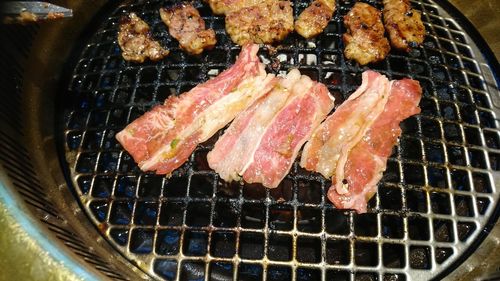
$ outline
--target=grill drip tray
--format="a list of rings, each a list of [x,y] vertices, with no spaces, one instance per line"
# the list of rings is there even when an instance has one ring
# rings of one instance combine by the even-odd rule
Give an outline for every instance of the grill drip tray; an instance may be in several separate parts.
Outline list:
[[[427,33],[424,45],[408,54],[392,51],[386,60],[369,68],[385,73],[390,79],[409,77],[419,80],[424,91],[421,103],[422,113],[401,123],[403,134],[390,159],[377,193],[369,203],[369,213],[362,215],[335,209],[325,198],[330,183],[321,176],[307,172],[295,163],[290,173],[276,190],[267,190],[259,185],[226,184],[207,166],[206,157],[218,136],[199,146],[187,162],[169,178],[141,172],[131,158],[115,140],[114,135],[130,122],[172,94],[179,94],[216,75],[233,63],[240,50],[225,35],[223,18],[214,16],[206,5],[195,2],[209,27],[216,30],[218,43],[215,49],[197,57],[186,56],[168,34],[157,13],[163,3],[153,1],[115,8],[97,22],[75,55],[74,70],[59,98],[64,101],[58,119],[62,124],[60,148],[66,169],[81,205],[103,236],[122,254],[154,278],[189,280],[267,280],[425,280],[448,273],[472,250],[486,225],[492,222],[500,192],[496,186],[500,164],[500,144],[497,117],[498,84],[480,51],[467,32],[452,16],[433,1],[412,1],[414,8],[422,11]],[[278,72],[283,73],[294,66],[303,73],[327,85],[339,105],[360,85],[362,68],[344,59],[341,35],[344,31],[342,19],[355,1],[339,1],[336,14],[324,33],[314,40],[306,41],[291,33],[272,59],[262,50],[261,58],[280,61]],[[116,40],[119,17],[132,10],[151,25],[155,37],[173,53],[159,63],[134,64],[123,61]],[[305,8],[305,4],[295,0],[294,11],[296,15]]]

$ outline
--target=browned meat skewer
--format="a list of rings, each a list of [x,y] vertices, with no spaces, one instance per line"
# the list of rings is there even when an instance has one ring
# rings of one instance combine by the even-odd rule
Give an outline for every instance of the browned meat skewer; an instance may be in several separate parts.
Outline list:
[[[118,35],[118,43],[122,50],[122,55],[125,60],[142,63],[147,58],[153,61],[157,61],[160,60],[169,54],[169,51],[161,47],[159,43],[152,38],[149,26],[134,13],[130,13],[129,15],[121,18],[120,23],[120,29]]]
[[[308,39],[316,36],[323,32],[331,18],[335,10],[335,0],[315,0],[301,13],[295,23],[295,28],[296,32],[305,38]]]
[[[188,53],[194,55],[202,53],[204,49],[211,49],[216,43],[215,32],[211,29],[205,29],[205,22],[201,17],[198,10],[188,3],[181,3],[167,9],[163,8],[160,9],[160,16],[163,22],[167,25],[171,36],[178,40],[181,48]]]
[[[383,60],[389,52],[390,48],[388,40],[384,36],[384,29],[381,18],[381,12],[369,4],[358,2],[354,6],[344,18],[344,23],[348,31],[343,35],[343,39],[346,46],[344,53],[346,58],[356,60],[359,64],[363,65]]]
[[[391,44],[394,48],[405,51],[409,51],[412,46],[421,44],[424,40],[425,32],[425,28],[421,19],[421,13],[411,8],[410,0],[383,0],[384,7],[383,12],[385,27],[388,33]]]

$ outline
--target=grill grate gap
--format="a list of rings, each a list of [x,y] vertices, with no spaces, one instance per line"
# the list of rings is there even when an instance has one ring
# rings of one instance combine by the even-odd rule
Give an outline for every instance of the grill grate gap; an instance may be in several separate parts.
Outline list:
[[[213,16],[207,5],[194,1],[208,25],[215,29],[219,43],[214,49],[194,58],[181,52],[176,41],[171,38],[156,12],[159,7],[172,4],[159,1],[138,2],[114,10],[93,30],[77,60],[66,92],[60,94],[65,106],[58,117],[64,125],[64,149],[76,190],[90,218],[120,252],[154,277],[168,279],[261,280],[408,280],[437,276],[473,242],[494,210],[498,197],[493,174],[500,169],[500,143],[493,105],[486,84],[496,85],[494,81],[487,81],[483,72],[484,59],[465,29],[437,4],[427,1],[412,1],[414,7],[422,11],[422,17],[428,31],[423,46],[407,54],[392,51],[387,60],[369,67],[396,79],[409,76],[420,81],[425,94],[421,102],[422,113],[401,123],[403,135],[390,158],[377,195],[369,203],[369,213],[364,215],[334,208],[325,197],[330,182],[295,165],[278,189],[268,191],[261,186],[224,182],[207,166],[206,155],[217,139],[217,135],[200,146],[185,164],[169,178],[141,172],[131,158],[114,139],[114,135],[128,123],[171,95],[177,95],[220,73],[233,62],[239,51],[225,35],[223,17]],[[354,1],[340,1],[336,14],[322,35],[308,42],[291,33],[274,57],[281,63],[277,72],[284,73],[292,67],[299,67],[302,73],[327,85],[339,106],[359,85],[363,68],[343,58],[342,34],[345,30],[341,19],[353,5]],[[153,36],[172,51],[168,59],[155,63],[136,64],[123,61],[115,39],[120,15],[134,11],[152,26]],[[298,15],[307,4],[294,0],[294,14]],[[262,49],[259,56],[272,60]],[[379,8],[379,1],[367,1]]]

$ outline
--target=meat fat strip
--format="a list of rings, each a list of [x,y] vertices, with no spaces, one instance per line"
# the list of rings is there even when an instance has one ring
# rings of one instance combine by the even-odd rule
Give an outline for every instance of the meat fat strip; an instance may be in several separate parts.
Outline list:
[[[157,106],[134,121],[116,135],[117,139],[131,155],[143,171],[154,171],[158,174],[168,174],[183,164],[198,144],[208,139],[254,101],[271,89],[277,81],[273,75],[266,74],[263,65],[257,56],[258,45],[248,45],[243,48],[234,65],[216,77],[204,83],[200,84],[188,92],[178,96],[169,97],[163,105]]]
[[[361,141],[356,144],[347,154],[347,160],[342,174],[337,174],[334,179],[333,185],[328,192],[328,197],[334,204],[337,208],[346,209],[353,209],[360,213],[365,213],[367,208],[367,203],[376,191],[377,186],[387,165],[387,160],[391,153],[392,149],[401,133],[399,125],[403,120],[411,116],[420,112],[418,105],[420,100],[422,91],[418,82],[410,79],[405,79],[397,81],[391,81],[390,88],[389,98],[384,110],[377,118]],[[348,190],[341,195],[337,190]]]
[[[257,101],[245,111],[238,115],[229,127],[216,143],[212,151],[208,153],[207,158],[209,166],[217,172],[221,178],[228,182],[240,180],[242,172],[246,164],[251,160],[263,134],[272,119],[285,103],[291,93],[292,86],[300,80],[300,74],[297,70],[293,70],[284,78],[279,78],[280,80],[275,88]]]
[[[302,155],[300,165],[307,170],[319,172],[327,178],[331,178],[337,172],[342,172],[337,170],[337,163],[345,162],[345,152],[350,150],[363,136],[375,119],[383,110],[388,97],[387,93],[389,82],[387,78],[373,71],[365,71],[362,75],[362,85],[319,126],[314,132],[311,138],[305,145]],[[339,166],[338,169],[343,169],[343,166]],[[339,189],[339,193],[344,192]]]
[[[260,183],[269,188],[274,188],[278,186],[281,181],[289,171],[301,147],[310,137],[313,131],[324,119],[334,106],[334,99],[330,94],[325,85],[312,81],[308,76],[302,76],[300,81],[294,85],[291,95],[284,106],[275,116],[261,138],[259,145],[253,156],[253,161],[248,163],[243,172],[243,180],[249,183]]]

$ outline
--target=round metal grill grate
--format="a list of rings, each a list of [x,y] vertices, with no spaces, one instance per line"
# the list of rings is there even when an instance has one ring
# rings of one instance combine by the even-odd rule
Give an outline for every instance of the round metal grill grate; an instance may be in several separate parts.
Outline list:
[[[131,158],[113,138],[127,124],[170,95],[181,93],[216,75],[234,62],[239,50],[225,35],[223,18],[214,16],[206,5],[195,2],[208,26],[216,30],[218,43],[215,49],[197,57],[186,56],[169,35],[158,14],[158,8],[169,3],[150,1],[116,8],[97,22],[76,58],[74,70],[60,98],[64,101],[58,118],[63,125],[62,157],[81,204],[106,239],[135,264],[155,278],[190,280],[398,280],[423,280],[438,276],[464,255],[494,213],[500,193],[495,184],[500,166],[500,144],[497,117],[498,86],[484,58],[465,30],[445,11],[432,0],[412,1],[414,8],[422,11],[427,34],[424,45],[408,54],[392,51],[386,60],[370,67],[385,74],[392,79],[411,77],[420,81],[424,91],[421,103],[422,113],[401,123],[403,134],[390,159],[377,193],[369,203],[369,213],[361,215],[335,208],[324,198],[330,182],[320,176],[303,171],[296,163],[278,189],[267,190],[257,185],[226,184],[207,166],[206,155],[217,139],[217,135],[197,148],[189,160],[169,178],[141,172]],[[322,35],[308,42],[292,33],[272,58],[261,50],[263,60],[273,61],[277,72],[284,73],[292,67],[299,67],[302,73],[326,84],[339,104],[360,85],[361,72],[365,69],[344,59],[341,35],[344,31],[342,19],[355,1],[339,1],[336,15]],[[155,38],[172,51],[169,57],[158,63],[133,64],[123,61],[116,40],[119,17],[133,10],[151,26]],[[296,0],[293,10],[297,16],[307,5]],[[379,8],[381,3],[371,2]]]

